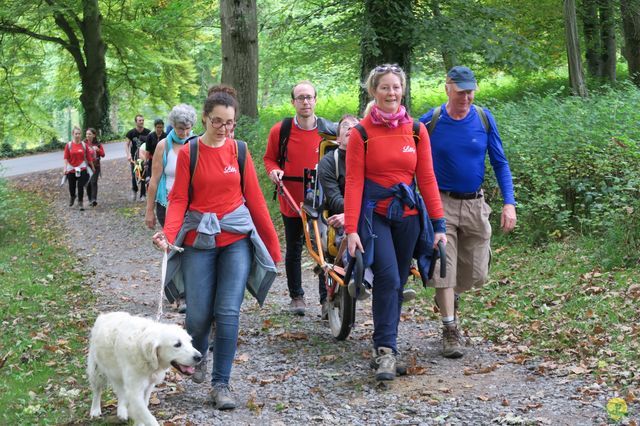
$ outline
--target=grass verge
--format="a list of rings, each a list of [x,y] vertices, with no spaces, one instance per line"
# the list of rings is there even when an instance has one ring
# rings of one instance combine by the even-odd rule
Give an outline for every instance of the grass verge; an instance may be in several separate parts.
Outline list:
[[[522,243],[506,244],[498,238],[494,247],[494,254],[490,281],[484,288],[464,297],[462,310],[463,326],[474,334],[479,333],[496,344],[499,351],[512,355],[512,360],[519,363],[536,362],[539,370],[558,370],[559,374],[591,374],[596,380],[605,382],[615,388],[637,391],[640,386],[640,374],[637,354],[640,348],[640,266],[605,270],[593,254],[594,240],[586,237],[553,242],[537,249]]]
[[[0,304],[0,321],[3,329],[0,335],[0,424],[64,424],[88,414],[88,396],[84,382],[86,345],[89,325],[94,316],[88,309],[93,299],[91,289],[83,284],[82,265],[63,243],[64,232],[58,227],[48,205],[34,194],[10,190],[0,181]]]

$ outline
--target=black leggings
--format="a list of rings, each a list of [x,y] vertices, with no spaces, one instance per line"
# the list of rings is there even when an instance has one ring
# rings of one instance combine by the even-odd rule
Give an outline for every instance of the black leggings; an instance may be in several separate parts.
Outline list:
[[[301,263],[302,250],[304,243],[304,233],[302,219],[298,217],[289,217],[282,215],[285,231],[286,248],[285,257],[285,267],[290,298],[300,297],[305,294],[302,284]],[[324,273],[320,273],[318,279],[318,286],[320,302],[324,302],[327,297],[327,293],[324,281]]]
[[[84,188],[87,184],[89,177],[88,172],[86,170],[82,170],[79,177],[76,176],[75,172],[71,172],[67,174],[67,177],[69,185],[69,192],[71,197],[74,198],[76,197],[76,187],[77,189],[77,193],[78,201],[82,202],[84,195]]]
[[[98,187],[98,179],[100,174],[100,170],[98,167],[92,176],[89,180],[87,187],[87,195],[89,202],[97,201]]]

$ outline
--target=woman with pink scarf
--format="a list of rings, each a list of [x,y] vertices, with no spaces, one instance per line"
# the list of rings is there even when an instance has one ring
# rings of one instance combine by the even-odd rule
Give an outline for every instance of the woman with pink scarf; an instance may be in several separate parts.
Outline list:
[[[403,289],[408,277],[411,261],[417,251],[431,250],[440,241],[446,243],[444,215],[433,167],[428,132],[422,123],[415,124],[401,103],[406,84],[406,75],[398,65],[385,64],[372,69],[366,82],[367,89],[374,102],[368,114],[350,134],[346,158],[345,211],[345,232],[347,236],[349,254],[354,257],[356,250],[362,251],[365,267],[371,266],[374,274],[372,306],[374,323],[372,367],[376,369],[376,380],[392,380],[396,377],[397,336],[401,310]]]

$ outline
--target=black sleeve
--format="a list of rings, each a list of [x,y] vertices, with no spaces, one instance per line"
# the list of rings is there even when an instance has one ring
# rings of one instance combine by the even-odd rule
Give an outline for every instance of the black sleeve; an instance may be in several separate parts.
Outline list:
[[[344,212],[344,197],[340,190],[339,183],[335,175],[335,161],[333,151],[330,151],[323,157],[318,165],[318,176],[324,192],[325,200],[325,206],[331,214],[338,214]]]

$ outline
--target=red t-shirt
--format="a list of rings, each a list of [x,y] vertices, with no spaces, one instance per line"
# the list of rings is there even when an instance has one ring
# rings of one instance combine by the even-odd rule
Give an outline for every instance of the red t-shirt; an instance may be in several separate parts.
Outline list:
[[[72,142],[65,145],[64,154],[64,159],[68,161],[69,166],[74,168],[82,165],[81,169],[83,170],[86,169],[86,163],[83,165],[85,161],[85,154],[88,162],[93,161],[93,150],[88,147],[82,143],[76,143]],[[71,171],[68,170],[67,173]]]
[[[411,184],[415,175],[418,188],[424,199],[430,218],[435,219],[443,218],[444,214],[433,168],[429,136],[424,125],[420,123],[419,142],[417,146],[413,137],[413,123],[406,123],[394,129],[372,123],[368,115],[360,123],[366,131],[368,137],[366,155],[362,138],[359,132],[354,130],[350,134],[346,159],[345,208],[345,233],[356,233],[359,218],[365,178],[385,187],[390,187],[399,183]],[[385,215],[392,198],[389,198],[378,202],[375,212]],[[405,207],[405,216],[417,214],[417,210]]]
[[[240,173],[234,140],[227,138],[222,147],[210,147],[198,141],[198,160],[192,180],[193,193],[189,209],[201,212],[216,213],[219,220],[240,206],[244,202],[249,210],[255,226],[275,263],[281,260],[279,241],[260,188],[251,155],[247,152],[244,174],[244,199],[240,184]],[[178,153],[175,181],[168,198],[167,214],[164,232],[169,242],[173,243],[181,227],[188,204],[188,193],[190,174],[190,160],[189,145],[185,144]],[[248,236],[224,231],[216,236],[216,245],[221,248]],[[184,241],[184,245],[192,245],[196,235],[196,231],[190,231]]]
[[[287,145],[287,160],[284,166],[284,176],[302,178],[304,173],[304,169],[314,169],[319,160],[319,146],[322,139],[318,133],[317,129],[309,130],[305,130],[298,127],[295,123],[292,123],[291,131]],[[279,153],[279,137],[282,121],[271,127],[267,148],[263,158],[265,167],[268,175],[273,169],[281,169],[278,163]],[[303,183],[294,181],[284,180],[284,184],[298,205],[304,200],[304,192]],[[286,217],[299,217],[297,212],[291,208],[283,197],[279,197],[280,210]]]

